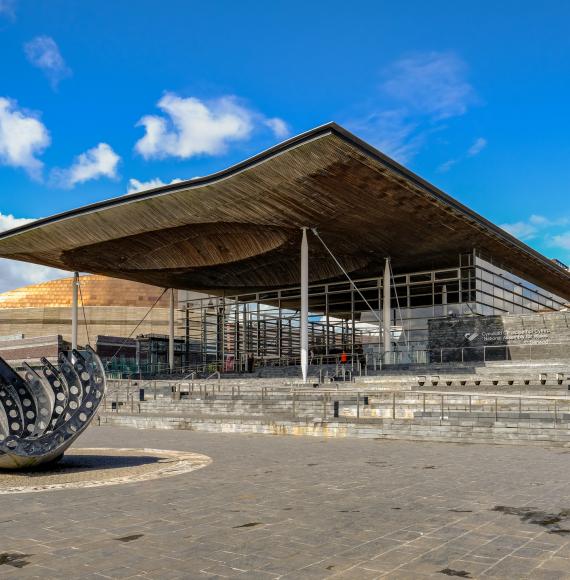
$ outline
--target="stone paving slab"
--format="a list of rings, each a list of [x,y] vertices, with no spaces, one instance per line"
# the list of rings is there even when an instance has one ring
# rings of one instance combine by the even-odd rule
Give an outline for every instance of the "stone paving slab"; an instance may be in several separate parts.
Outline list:
[[[91,427],[80,440],[80,447],[149,448],[199,453],[213,458],[211,464],[199,470],[163,479],[96,488],[72,489],[0,496],[0,578],[87,578],[204,579],[211,578],[292,579],[442,578],[446,577],[570,579],[570,452],[555,448],[447,444],[400,441],[220,434]]]

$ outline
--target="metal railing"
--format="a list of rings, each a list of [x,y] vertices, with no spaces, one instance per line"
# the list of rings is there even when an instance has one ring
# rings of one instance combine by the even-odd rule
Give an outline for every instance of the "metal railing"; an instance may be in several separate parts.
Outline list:
[[[312,389],[284,387],[280,388],[263,387],[255,391],[242,391],[240,385],[226,385],[222,387],[204,382],[189,384],[186,396],[191,409],[199,410],[201,405],[227,401],[241,401],[242,405],[237,408],[230,406],[227,411],[227,416],[247,414],[249,404],[258,411],[260,401],[263,412],[274,413],[276,409],[296,420],[322,421],[371,422],[386,420],[410,421],[419,419],[442,421],[459,420],[486,422],[533,420],[567,428],[570,423],[570,397],[558,397],[487,393],[444,392],[438,391],[373,391],[366,389],[334,389],[326,388]],[[103,411],[155,414],[164,410],[170,399],[164,398],[157,409],[154,401],[140,401],[135,404],[134,393],[127,392],[125,400],[121,400],[116,392],[107,394],[102,405]]]
[[[560,343],[521,344],[454,347],[445,348],[405,351],[395,351],[381,355],[381,361],[383,365],[407,364],[426,364],[496,362],[514,361],[525,362],[555,360],[570,360],[570,344]]]

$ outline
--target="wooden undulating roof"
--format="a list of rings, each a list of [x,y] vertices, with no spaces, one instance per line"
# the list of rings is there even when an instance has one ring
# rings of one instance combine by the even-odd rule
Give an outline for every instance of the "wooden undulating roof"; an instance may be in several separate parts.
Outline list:
[[[355,276],[382,273],[384,257],[390,256],[395,271],[410,271],[457,265],[459,254],[477,248],[522,277],[570,300],[570,273],[335,124],[328,124],[293,138],[227,170],[205,177],[128,195],[73,210],[0,234],[0,256],[70,270],[89,272],[161,286],[231,294],[257,289],[282,287],[299,284],[299,247],[302,227],[315,227],[346,269]],[[310,235],[310,282],[338,279],[342,274],[319,242]]]

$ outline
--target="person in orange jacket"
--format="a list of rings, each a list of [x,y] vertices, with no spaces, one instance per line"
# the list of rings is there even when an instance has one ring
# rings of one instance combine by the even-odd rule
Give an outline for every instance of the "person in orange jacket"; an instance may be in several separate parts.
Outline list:
[[[343,351],[341,355],[340,360],[341,364],[346,364],[348,359],[347,354]]]

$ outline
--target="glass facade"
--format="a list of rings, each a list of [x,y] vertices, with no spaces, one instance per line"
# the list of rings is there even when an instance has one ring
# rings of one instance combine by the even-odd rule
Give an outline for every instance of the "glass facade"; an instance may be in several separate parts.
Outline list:
[[[558,310],[565,304],[563,299],[493,264],[491,260],[475,255],[475,265],[478,313],[486,315],[510,313],[521,314],[545,310]]]
[[[420,353],[428,349],[428,321],[435,318],[536,312],[542,310],[560,310],[565,300],[516,276],[475,251],[452,258],[448,268],[408,273],[395,272],[391,279],[390,332],[393,351],[408,354],[409,360],[421,362]],[[186,365],[214,363],[219,367],[243,368],[247,356],[293,364],[299,356],[300,291],[300,287],[280,289],[245,295],[222,297],[195,297],[180,304],[181,326],[186,337]],[[343,352],[356,358],[366,356],[368,361],[381,356],[383,339],[382,320],[383,277],[370,278],[311,285],[309,289],[309,349],[312,357],[326,363]],[[405,354],[398,359],[406,363]]]

